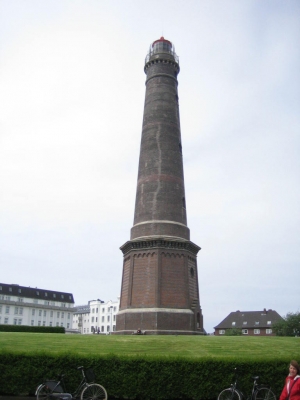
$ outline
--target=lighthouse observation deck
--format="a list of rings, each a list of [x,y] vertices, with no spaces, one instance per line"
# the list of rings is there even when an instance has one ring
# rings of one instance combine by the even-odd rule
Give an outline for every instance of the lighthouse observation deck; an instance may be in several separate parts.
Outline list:
[[[174,46],[171,42],[161,37],[161,38],[153,42],[150,46],[148,54],[146,56],[145,60],[145,64],[146,64],[150,61],[161,58],[168,59],[175,61],[178,65],[179,63],[179,57],[176,55]]]

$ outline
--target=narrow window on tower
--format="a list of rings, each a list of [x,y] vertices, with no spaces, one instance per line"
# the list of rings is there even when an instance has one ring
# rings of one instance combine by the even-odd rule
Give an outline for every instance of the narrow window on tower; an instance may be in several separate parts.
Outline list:
[[[180,142],[179,144],[179,150],[182,155],[182,146]]]
[[[185,197],[183,197],[182,200],[182,204],[183,208],[186,208]]]

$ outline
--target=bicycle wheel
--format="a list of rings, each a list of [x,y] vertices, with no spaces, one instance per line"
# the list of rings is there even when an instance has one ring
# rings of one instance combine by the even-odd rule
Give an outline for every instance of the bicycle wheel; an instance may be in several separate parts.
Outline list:
[[[254,395],[254,400],[276,400],[276,396],[275,395],[272,391],[271,389],[266,387],[267,388],[261,388],[256,391]]]
[[[99,384],[90,384],[86,387],[85,387],[81,394],[80,400],[107,400],[107,393],[104,387]]]
[[[218,396],[218,400],[242,400],[242,396],[241,395],[236,389],[228,388],[226,389],[224,389]]]
[[[47,399],[48,395],[49,394],[53,392],[45,385],[42,385],[37,389],[36,394],[36,399],[39,400],[43,400]]]

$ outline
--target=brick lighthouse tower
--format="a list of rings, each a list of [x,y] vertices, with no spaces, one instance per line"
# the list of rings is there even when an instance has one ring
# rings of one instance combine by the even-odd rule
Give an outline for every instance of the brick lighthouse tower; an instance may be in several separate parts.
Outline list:
[[[181,137],[177,88],[178,84],[179,61],[171,42],[162,37],[153,42],[146,57],[144,70],[146,74],[146,90],[135,207],[134,222],[131,232],[131,238],[121,247],[124,257],[120,304],[120,310],[117,316],[116,327],[116,334],[130,334],[139,328],[149,334],[203,334],[203,320],[199,297],[197,261],[197,254],[200,248],[190,241],[190,233],[187,224]]]

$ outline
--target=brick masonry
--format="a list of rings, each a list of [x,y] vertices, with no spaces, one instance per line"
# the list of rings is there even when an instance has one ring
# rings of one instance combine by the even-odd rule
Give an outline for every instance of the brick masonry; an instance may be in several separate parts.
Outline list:
[[[164,240],[143,242],[140,249],[125,247],[121,296],[120,312],[117,316],[117,333],[131,333],[139,328],[153,334],[177,333],[188,334],[202,333],[203,329],[203,321],[199,298],[196,252],[200,249],[194,245],[193,251],[181,247],[182,243],[187,246],[189,242],[177,242]]]
[[[190,241],[190,232],[187,226],[187,220],[179,110],[178,85],[177,76],[179,72],[179,62],[170,42],[162,38],[153,43],[152,49],[147,56],[144,70],[146,74],[146,90],[137,185],[134,219],[130,240],[121,247],[124,256],[120,308],[116,323],[116,333],[131,333],[139,328],[153,334],[194,334],[203,333],[203,320],[199,296],[197,262],[197,254],[200,248]]]

